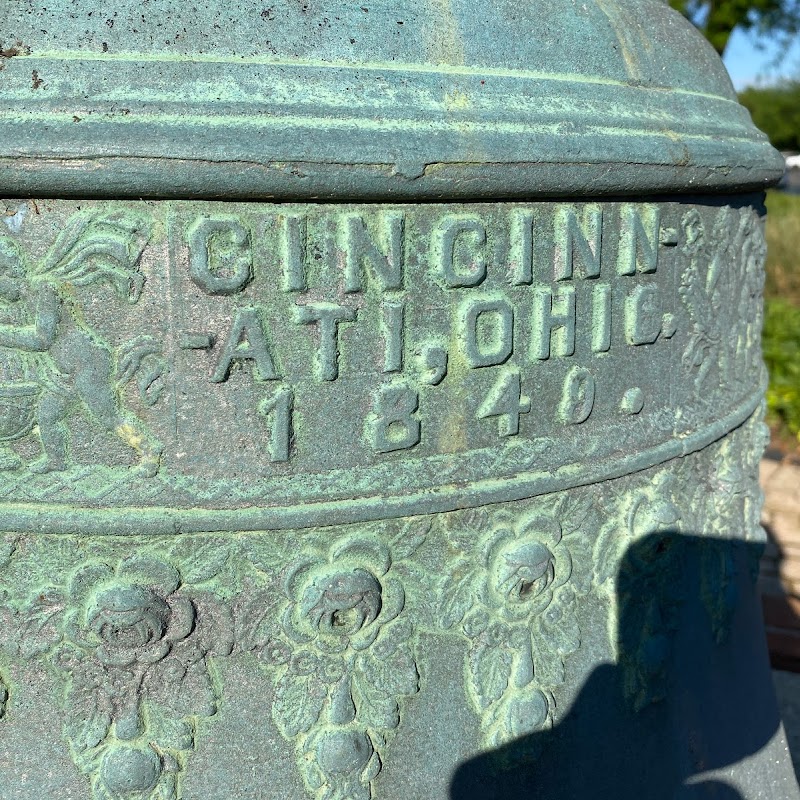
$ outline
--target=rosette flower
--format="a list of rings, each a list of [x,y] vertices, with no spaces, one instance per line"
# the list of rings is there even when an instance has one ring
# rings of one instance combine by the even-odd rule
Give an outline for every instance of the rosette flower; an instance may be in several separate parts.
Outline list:
[[[187,638],[195,625],[195,610],[191,601],[176,594],[180,584],[179,573],[170,565],[148,557],[132,556],[121,561],[116,567],[97,561],[86,565],[74,576],[69,588],[70,602],[66,623],[68,637],[74,644],[92,651],[96,660],[109,667],[128,667],[153,664],[165,658],[175,644]]]
[[[673,609],[660,603],[662,593],[657,587],[671,583],[679,586],[682,573],[681,543],[685,541],[681,533],[681,511],[672,500],[674,473],[660,473],[642,487],[623,496],[617,510],[602,529],[595,544],[595,568],[596,584],[606,596],[617,619],[627,622],[609,628],[611,648],[622,665],[625,693],[636,710],[660,698],[663,690],[670,645]],[[701,485],[708,486],[707,476],[703,476]]]
[[[288,601],[283,620],[284,631],[291,640],[300,644],[312,642],[319,650],[331,653],[343,653],[349,649],[360,651],[370,646],[376,639],[383,625],[396,618],[403,607],[405,599],[401,584],[387,575],[392,564],[388,548],[377,540],[358,538],[336,543],[327,554],[306,553],[289,567],[284,575],[283,588]]]
[[[518,519],[500,517],[481,539],[475,557],[466,552],[462,561],[454,566],[442,589],[441,624],[446,628],[459,624],[471,643],[466,658],[467,687],[474,706],[479,713],[486,743],[492,746],[543,728],[552,723],[553,689],[564,682],[564,659],[580,646],[580,634],[574,606],[577,595],[587,591],[586,581],[572,580],[573,562],[559,514],[534,513]]]
[[[562,527],[557,518],[542,514],[523,518],[515,527],[503,526],[493,529],[484,540],[482,550],[482,567],[478,575],[477,602],[462,627],[478,649],[504,647],[513,649],[515,655],[503,668],[510,672],[509,681],[518,688],[527,687],[536,678],[536,683],[553,686],[563,682],[563,658],[578,649],[580,633],[573,607],[576,592],[567,583],[572,574],[572,558],[563,537]]]
[[[616,581],[620,561],[634,543],[649,535],[676,532],[682,514],[671,499],[673,476],[663,473],[652,480],[648,486],[629,494],[623,498],[617,514],[611,516],[598,535],[594,549],[595,577],[597,585],[603,588],[610,599],[617,594]]]
[[[569,579],[572,571],[572,562],[569,551],[563,541],[561,525],[557,520],[544,516],[536,516],[522,521],[516,528],[500,527],[491,532],[482,549],[483,575],[478,597],[482,604],[509,622],[516,622],[542,613],[551,605],[559,588]]]

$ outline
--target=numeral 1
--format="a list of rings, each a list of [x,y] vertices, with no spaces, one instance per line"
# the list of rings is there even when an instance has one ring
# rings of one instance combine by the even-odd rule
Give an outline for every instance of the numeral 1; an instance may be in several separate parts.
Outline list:
[[[292,430],[293,392],[287,388],[281,388],[271,396],[261,401],[258,408],[260,414],[264,417],[269,433],[268,451],[272,462],[285,462],[289,460]]]

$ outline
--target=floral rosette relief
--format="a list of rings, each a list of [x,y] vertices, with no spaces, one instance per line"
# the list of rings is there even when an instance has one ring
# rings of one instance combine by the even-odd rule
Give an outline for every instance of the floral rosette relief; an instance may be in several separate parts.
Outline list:
[[[757,482],[758,454],[763,449],[764,426],[759,412],[729,437],[683,460],[668,471],[658,471],[611,495],[607,504],[607,521],[600,531],[594,550],[596,586],[609,605],[609,641],[622,670],[626,698],[637,711],[665,696],[669,691],[667,680],[669,663],[683,605],[696,594],[716,642],[726,640],[738,601],[735,578],[737,571],[737,540],[752,541],[759,527],[760,493]],[[745,549],[753,580],[757,577],[759,548],[750,546]]]
[[[637,488],[625,491],[625,483],[607,499],[607,521],[600,531],[594,547],[595,580],[599,593],[608,602],[608,638],[615,657],[622,665],[625,697],[638,710],[663,696],[670,637],[676,626],[676,603],[664,603],[662,597],[653,596],[648,590],[652,577],[665,574],[675,566],[673,543],[679,532],[680,510],[673,500],[674,474],[660,472]]]
[[[760,457],[769,442],[769,430],[763,421],[764,411],[763,406],[746,423],[723,440],[709,447],[705,453],[688,460],[683,473],[686,477],[685,484],[697,487],[686,504],[681,527],[690,535],[706,537],[719,543],[717,548],[708,547],[704,553],[702,576],[703,601],[717,641],[723,641],[727,636],[738,599],[734,590],[735,580],[734,547],[724,545],[725,541],[741,540],[750,543],[745,549],[751,579],[755,582],[759,574],[762,546],[766,541],[766,534],[761,525],[763,495],[759,483],[759,469]]]
[[[117,562],[91,561],[73,574],[66,591],[56,588],[40,591],[30,608],[17,612],[17,651],[27,657],[49,653],[64,682],[64,734],[77,767],[90,778],[93,800],[178,800],[181,796],[181,779],[194,744],[198,719],[216,714],[219,692],[211,673],[210,656],[230,654],[232,647],[232,623],[224,607],[211,595],[188,593],[175,566],[145,555],[134,555]]]
[[[482,511],[467,513],[449,533],[452,544],[461,552],[440,589],[440,623],[445,629],[459,628],[470,642],[465,664],[467,694],[475,711],[480,715],[484,741],[491,747],[552,726],[555,709],[555,691],[565,680],[565,661],[581,645],[575,601],[590,589],[590,572],[574,569],[573,558],[584,550],[591,503],[560,501],[551,512],[537,511],[521,517],[501,513],[490,516]]]
[[[710,471],[699,459],[695,461],[696,482],[705,489],[694,501],[695,505],[702,503],[715,529],[731,531],[747,540],[762,542],[767,538],[760,523],[763,495],[759,483],[759,469],[760,457],[769,443],[769,428],[763,423],[764,409],[763,404],[757,413],[737,431],[715,446]]]
[[[309,793],[322,800],[369,800],[373,795],[373,782],[381,770],[381,756],[401,719],[401,701],[419,692],[419,679],[414,650],[414,629],[407,615],[401,561],[411,556],[424,540],[431,524],[425,521],[407,524],[388,546],[377,536],[366,534],[341,538],[328,548],[308,548],[280,572],[281,599],[277,605],[253,618],[258,594],[243,613],[250,630],[244,637],[272,677],[276,689],[271,714],[283,737],[295,743],[298,766]]]
[[[619,494],[612,500],[607,522],[600,533],[595,548],[596,583],[610,606],[608,636],[622,670],[624,695],[636,711],[662,699],[668,692],[669,665],[682,606],[694,591],[698,591],[716,641],[724,640],[736,602],[733,578],[735,570],[733,549],[727,545],[731,527],[720,526],[711,492],[740,485],[741,470],[727,457],[731,452],[728,441],[699,453],[669,472],[659,472],[635,488]],[[687,589],[686,580],[692,570],[697,570],[696,583]],[[696,486],[695,492],[687,498],[683,487]],[[715,538],[723,531],[727,538]]]

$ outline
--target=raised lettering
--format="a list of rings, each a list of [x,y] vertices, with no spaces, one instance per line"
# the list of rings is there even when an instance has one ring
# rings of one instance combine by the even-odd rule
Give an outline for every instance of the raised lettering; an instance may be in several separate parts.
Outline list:
[[[179,348],[185,350],[207,350],[212,348],[215,342],[214,334],[206,333],[184,332],[180,337],[178,341]]]
[[[353,321],[356,317],[356,310],[347,307],[329,303],[312,303],[296,307],[296,318],[298,323],[307,325],[318,324],[319,334],[319,342],[317,358],[317,375],[321,380],[332,381],[338,377],[338,363],[339,359],[338,340],[338,329],[340,323]]]
[[[276,462],[285,462],[289,460],[292,435],[293,392],[287,388],[281,388],[275,394],[261,401],[259,405],[259,412],[265,419],[269,432],[269,440],[268,449],[271,461]]]
[[[526,210],[516,210],[511,213],[509,237],[509,267],[512,285],[530,285],[533,280],[533,226],[534,216],[532,211]]]
[[[601,264],[602,222],[602,210],[599,205],[589,204],[583,208],[580,220],[574,207],[562,206],[557,209],[554,220],[555,251],[554,256],[554,279],[558,281],[572,278],[577,263],[582,261],[585,278],[594,278],[600,276]]]
[[[505,299],[497,299],[469,300],[463,304],[459,314],[463,327],[463,339],[467,363],[472,367],[486,367],[504,363],[511,355],[513,348],[513,308]]]
[[[189,228],[187,234],[189,249],[189,269],[190,277],[197,286],[210,295],[232,295],[243,290],[252,278],[252,253],[250,232],[238,218],[231,216],[200,217]]]
[[[511,436],[519,434],[520,414],[531,412],[531,398],[522,396],[520,372],[515,369],[505,369],[502,374],[479,408],[477,414],[478,418],[489,418],[496,417],[498,421],[499,436]]]
[[[283,290],[287,292],[301,292],[307,290],[306,269],[307,227],[307,219],[305,215],[284,215],[280,217],[283,263]]]
[[[390,385],[382,387],[376,394],[373,413],[367,422],[367,436],[373,448],[378,452],[383,453],[411,448],[420,442],[421,432],[421,423],[414,415],[419,407],[419,398],[417,392],[404,385]]]
[[[382,308],[382,325],[384,336],[384,373],[402,372],[403,364],[404,334],[404,303],[383,303]]]
[[[620,404],[620,411],[625,414],[635,415],[640,413],[644,406],[644,396],[640,387],[634,387],[627,390],[624,394]]]
[[[437,265],[446,285],[450,288],[473,287],[477,286],[485,280],[487,272],[485,249],[487,238],[486,228],[481,220],[475,217],[445,217],[434,230],[432,242],[432,262]]]
[[[368,270],[377,278],[383,290],[400,290],[403,285],[404,216],[402,212],[392,211],[379,214],[377,226],[384,241],[383,252],[376,243],[364,218],[358,214],[347,214],[342,218],[343,234],[343,248],[345,252],[345,291],[349,293],[363,291],[363,273]]]
[[[637,206],[630,204],[623,204],[621,211],[621,224],[617,271],[621,275],[633,275],[637,273],[651,273],[656,272],[658,260],[658,250],[660,231],[660,212],[657,206]]]
[[[555,356],[569,356],[574,354],[576,319],[575,291],[573,286],[562,286],[554,293],[547,287],[537,287],[533,293],[533,302],[531,352],[533,358],[543,360],[551,356],[551,346]]]
[[[662,318],[662,312],[660,299],[656,287],[651,284],[637,286],[628,293],[625,303],[625,332],[628,343],[635,346],[654,343],[661,332]]]
[[[612,297],[610,284],[598,284],[592,288],[592,351],[596,353],[608,352],[610,348],[611,336],[611,303]]]
[[[582,367],[574,366],[568,371],[563,388],[562,399],[559,408],[559,414],[563,422],[567,424],[580,424],[590,417],[594,404],[596,388],[594,379],[588,371]]]
[[[256,308],[246,307],[237,310],[228,335],[224,343],[221,354],[210,380],[216,383],[227,381],[234,362],[254,361],[253,376],[255,380],[262,381],[273,380],[278,378],[260,315]]]
[[[436,386],[446,377],[448,368],[448,353],[445,346],[432,343],[427,343],[415,352],[419,359],[421,370],[420,380],[428,385]]]

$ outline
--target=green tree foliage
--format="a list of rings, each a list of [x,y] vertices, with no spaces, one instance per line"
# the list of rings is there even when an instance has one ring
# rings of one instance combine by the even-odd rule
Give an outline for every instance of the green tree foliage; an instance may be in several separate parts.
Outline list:
[[[739,28],[787,40],[800,30],[800,0],[668,0],[671,6],[682,13],[699,28],[719,54],[723,54],[734,28]]]
[[[793,81],[766,88],[748,88],[739,95],[740,100],[749,110],[756,126],[766,133],[774,147],[783,150],[800,151],[800,81]]]
[[[770,374],[770,380],[767,397],[770,422],[783,440],[788,433],[800,440],[800,251],[797,244],[800,239],[800,196],[772,190],[767,193],[767,212],[766,232],[768,248],[766,269],[767,277],[765,288],[765,314],[763,336],[764,355]]]
[[[763,338],[764,357],[770,374],[770,380],[767,392],[767,401],[770,421],[786,428],[790,433],[800,438],[800,309],[781,299],[767,299]]]

